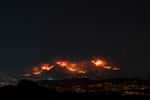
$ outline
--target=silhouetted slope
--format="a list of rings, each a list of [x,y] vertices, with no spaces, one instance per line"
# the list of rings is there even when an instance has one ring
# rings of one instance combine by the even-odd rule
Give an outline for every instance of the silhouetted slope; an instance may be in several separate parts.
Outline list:
[[[121,96],[125,94],[125,95],[136,96],[137,94],[141,96],[144,96],[143,93],[146,95],[150,96],[150,81],[146,81],[131,79],[126,79],[102,80],[98,80],[80,79],[71,79],[69,80],[59,80],[52,81],[54,80],[48,81],[43,81],[35,82],[27,80],[22,80],[15,86],[9,86],[1,87],[0,90],[0,96],[6,96],[10,97],[12,96],[19,97],[17,96],[28,97],[40,97],[63,96]]]
[[[18,84],[17,86],[7,86],[0,88],[0,96],[33,96],[37,97],[44,96],[49,96],[53,95],[52,96],[56,95],[56,91],[54,90],[50,90],[46,88],[42,87],[41,87],[36,83],[31,81],[25,80],[21,80]]]

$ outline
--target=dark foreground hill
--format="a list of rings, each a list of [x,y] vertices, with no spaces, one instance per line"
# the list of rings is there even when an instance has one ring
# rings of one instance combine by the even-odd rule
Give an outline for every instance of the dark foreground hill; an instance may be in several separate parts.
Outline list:
[[[21,80],[17,86],[9,86],[1,87],[0,90],[0,96],[31,96],[35,97],[33,96],[37,97],[40,96],[38,97],[43,96],[50,96],[49,94],[53,95],[53,96],[57,94],[55,90],[53,90],[43,87],[39,86],[37,83],[30,81],[26,80],[22,80],[22,82]]]
[[[89,96],[150,96],[150,83],[149,81],[133,80],[126,80],[122,79],[114,80],[105,80],[101,81],[97,80],[79,79],[70,79],[72,80],[54,81],[41,81],[35,82],[27,80],[22,80],[15,86],[9,86],[1,87],[0,90],[0,96],[15,97],[13,96],[19,97],[17,96],[26,97],[51,97],[56,96],[54,97],[69,96],[84,96],[82,97]]]

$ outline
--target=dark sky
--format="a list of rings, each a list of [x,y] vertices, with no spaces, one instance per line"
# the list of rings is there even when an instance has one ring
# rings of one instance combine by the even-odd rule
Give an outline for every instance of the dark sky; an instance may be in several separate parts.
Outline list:
[[[26,66],[50,60],[54,57],[63,56],[75,56],[79,57],[84,58],[88,57],[92,55],[101,55],[108,56],[112,58],[122,65],[127,75],[131,76],[135,76],[150,77],[150,68],[148,62],[149,55],[148,57],[149,52],[147,48],[149,39],[146,35],[150,32],[149,10],[147,3],[142,3],[136,0],[129,1],[111,0],[78,0],[74,1],[70,0],[65,1],[61,0],[45,1],[37,1],[1,1],[0,4],[0,70],[6,72],[13,72],[18,71],[26,67]]]

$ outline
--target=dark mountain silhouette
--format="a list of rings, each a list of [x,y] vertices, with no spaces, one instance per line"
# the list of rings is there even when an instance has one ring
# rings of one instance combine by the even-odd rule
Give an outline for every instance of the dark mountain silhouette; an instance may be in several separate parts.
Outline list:
[[[82,97],[89,96],[122,96],[121,92],[116,90],[119,89],[121,89],[116,87],[120,86],[123,87],[127,85],[136,86],[141,86],[145,85],[146,86],[150,86],[150,81],[139,80],[135,79],[118,79],[98,80],[82,79],[77,79],[73,78],[75,79],[57,80],[50,80],[52,81],[47,80],[43,80],[34,82],[29,80],[20,80],[16,86],[11,86],[11,85],[3,87],[0,88],[0,96],[11,97],[19,97],[17,96],[26,97],[51,97],[56,96],[54,97],[67,96],[84,96]],[[150,88],[142,89],[139,90],[138,88],[129,88],[131,89],[127,90],[129,92],[132,91],[142,93],[150,94]],[[85,89],[87,91],[91,91],[91,89],[99,92],[81,92],[83,90],[80,90],[81,88]],[[73,88],[78,91],[78,89],[81,91],[77,93],[78,92],[72,92]],[[111,85],[115,84],[116,89]],[[59,92],[63,90],[66,90],[63,92]],[[122,91],[126,91],[126,90],[122,90]],[[59,90],[59,91],[57,90],[58,88]],[[121,84],[126,84],[124,85]],[[110,87],[112,86],[112,88]]]
[[[52,96],[50,95],[54,96],[56,93],[56,91],[51,89],[51,90],[40,86],[35,82],[34,82],[27,80],[21,80],[18,84],[17,86],[7,86],[0,88],[0,96],[33,96],[37,97],[44,96]]]

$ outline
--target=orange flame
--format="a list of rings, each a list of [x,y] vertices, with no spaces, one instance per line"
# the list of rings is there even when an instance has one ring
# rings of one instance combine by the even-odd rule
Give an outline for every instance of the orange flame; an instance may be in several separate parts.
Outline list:
[[[76,72],[77,70],[77,69],[69,67],[66,67],[66,69],[72,72]]]
[[[41,70],[45,71],[49,71],[53,69],[54,67],[52,64],[51,66],[48,64],[44,64],[41,66]]]
[[[92,69],[96,67],[99,68],[103,68],[103,69],[116,71],[120,70],[120,68],[114,67],[110,65],[108,65],[108,64],[105,60],[98,58],[96,59],[94,59],[90,61],[84,60],[86,61],[73,62],[66,60],[58,61],[54,62],[54,65],[47,64],[43,64],[38,67],[34,67],[32,71],[32,74],[35,75],[39,75],[44,71],[51,71],[55,66],[56,65],[59,67],[63,68],[68,71],[75,74],[86,74],[87,72],[94,71],[94,69]],[[96,66],[94,67],[92,66]]]
[[[67,62],[65,61],[57,61],[56,64],[62,67],[66,67],[67,66]]]
[[[83,74],[87,72],[82,69],[81,68],[80,64],[77,62],[73,62],[73,63],[69,61],[57,61],[56,64],[59,65],[59,66],[64,68],[70,72],[76,73],[80,73]]]
[[[91,63],[93,63],[95,66],[100,67],[105,65],[106,63],[106,62],[100,59],[94,59],[96,60],[92,60]]]

